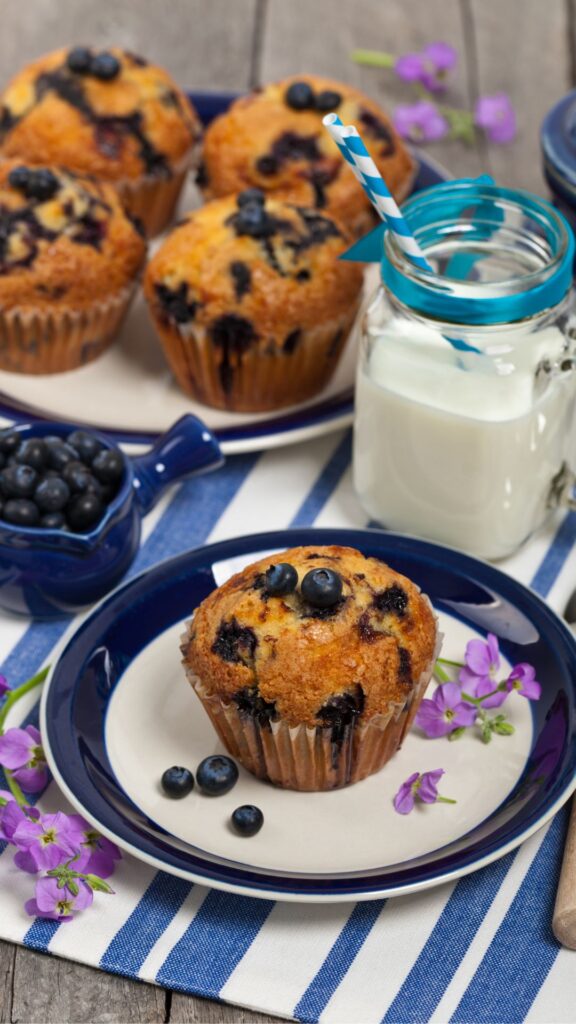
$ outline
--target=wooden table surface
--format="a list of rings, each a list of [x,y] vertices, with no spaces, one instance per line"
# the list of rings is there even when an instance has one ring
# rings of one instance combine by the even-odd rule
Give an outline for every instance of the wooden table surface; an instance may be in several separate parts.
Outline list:
[[[190,88],[245,90],[255,84],[296,72],[315,72],[353,83],[386,104],[406,98],[406,90],[387,72],[355,66],[348,58],[352,48],[382,49],[399,54],[439,39],[453,44],[460,54],[460,64],[450,94],[454,103],[470,106],[481,92],[508,91],[518,112],[519,138],[509,146],[447,142],[430,146],[427,152],[443,162],[454,175],[473,175],[489,170],[500,184],[527,188],[546,195],[540,168],[538,137],[541,119],[552,103],[576,84],[576,0],[269,0],[98,0],[32,0],[2,0],[2,30],[0,38],[0,77],[3,82],[25,62],[52,48],[77,42],[105,46],[114,42],[142,53],[166,67],[180,83]],[[0,1022],[8,1022],[220,1022],[260,1022],[278,1019],[131,981],[5,943],[0,943]]]

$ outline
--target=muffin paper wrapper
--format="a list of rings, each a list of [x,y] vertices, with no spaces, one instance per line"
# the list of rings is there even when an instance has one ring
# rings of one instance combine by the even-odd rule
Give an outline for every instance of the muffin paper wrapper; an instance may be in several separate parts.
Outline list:
[[[432,675],[442,641],[436,618],[436,639],[433,657],[404,702],[391,702],[387,711],[363,722],[345,727],[341,743],[332,743],[330,726],[311,727],[306,725],[292,727],[281,720],[262,724],[252,717],[240,711],[233,702],[227,702],[209,691],[198,676],[185,665],[187,677],[208,715],[219,737],[229,753],[254,775],[281,787],[302,791],[320,791],[340,788],[361,780],[381,769],[400,747],[407,732],[411,726]],[[188,641],[189,627],[182,639],[183,645]]]
[[[141,221],[147,237],[153,237],[163,231],[171,221],[185,180],[190,170],[198,163],[200,148],[198,144],[191,148],[180,160],[171,165],[171,173],[169,177],[164,177],[159,174],[144,175],[136,179],[121,179],[112,183],[127,210]]]
[[[137,285],[132,283],[120,291],[81,310],[63,307],[52,310],[41,309],[37,311],[26,309],[0,310],[0,369],[12,372],[31,374],[48,374],[69,371],[92,362],[109,347],[120,327]]]
[[[222,370],[223,350],[213,342],[204,328],[194,324],[165,326],[152,314],[169,363],[182,390],[198,401],[213,407],[240,412],[261,412],[278,409],[303,402],[322,390],[334,372],[353,326],[360,302],[360,297],[342,316],[325,321],[302,333],[299,343],[291,354],[279,348],[271,352],[263,352],[257,345],[242,354],[230,354],[229,374]],[[223,385],[228,378],[228,387]]]

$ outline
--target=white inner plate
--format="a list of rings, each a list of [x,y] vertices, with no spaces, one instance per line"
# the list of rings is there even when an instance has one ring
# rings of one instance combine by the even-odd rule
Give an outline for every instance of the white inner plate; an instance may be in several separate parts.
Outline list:
[[[204,796],[196,789],[180,802],[164,797],[158,784],[163,771],[172,765],[185,765],[194,771],[201,760],[211,754],[224,751],[195,693],[187,683],[180,661],[179,638],[184,628],[183,622],[166,631],[141,652],[119,680],[110,702],[106,722],[106,744],[112,768],[128,796],[149,818],[178,838],[210,854],[250,866],[293,873],[339,873],[375,869],[425,856],[466,834],[496,810],[521,777],[533,742],[530,703],[514,694],[504,707],[517,731],[510,737],[494,737],[489,746],[483,744],[474,730],[455,743],[444,739],[429,740],[413,728],[401,750],[381,772],[345,789],[324,793],[302,793],[274,788],[241,769],[239,781],[229,794],[215,799]],[[441,767],[447,772],[440,784],[440,794],[458,800],[456,805],[419,806],[410,816],[400,816],[393,810],[392,799],[401,783],[412,773]],[[265,823],[259,835],[250,839],[235,836],[228,824],[233,808],[246,803],[257,804],[264,813]],[[466,643],[478,634],[454,618],[440,615],[440,627],[445,635],[442,656],[461,661]]]
[[[160,433],[166,431],[182,414],[192,413],[198,416],[214,431],[265,421],[292,410],[288,408],[261,414],[239,414],[213,409],[190,399],[176,385],[153,327],[142,291],[139,289],[119,335],[108,351],[90,365],[67,373],[35,376],[0,371],[0,392],[19,404],[50,417],[121,432]],[[295,408],[308,408],[350,389],[354,385],[357,332],[354,328],[333,378],[319,395]],[[180,206],[182,211],[200,206],[199,192],[191,180],[186,186]],[[150,247],[152,254],[160,243],[157,239]],[[378,270],[374,266],[372,280],[377,281]]]

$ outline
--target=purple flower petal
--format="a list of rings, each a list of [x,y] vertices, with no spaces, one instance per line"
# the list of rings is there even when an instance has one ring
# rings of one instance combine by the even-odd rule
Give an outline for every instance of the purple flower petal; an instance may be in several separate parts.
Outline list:
[[[396,811],[401,814],[405,815],[409,813],[413,810],[415,801],[413,787],[420,777],[418,772],[415,772],[401,785],[393,800],[393,804]]]
[[[515,689],[524,697],[531,700],[539,700],[542,690],[541,684],[535,678],[535,670],[533,666],[528,663],[520,663],[513,668],[507,681],[507,686],[510,690]]]
[[[474,724],[477,716],[477,708],[474,706],[463,701],[454,709],[454,716],[452,720],[452,724],[454,728],[468,728]]]
[[[490,683],[492,682],[488,676],[484,674],[479,675],[475,673],[469,668],[463,667],[459,672],[459,681],[462,688],[471,696],[476,697],[477,695],[477,687],[486,680]]]
[[[466,667],[472,671],[477,676],[483,677],[489,674],[491,663],[490,651],[487,643],[478,639],[473,639],[466,644],[465,661]]]
[[[487,709],[499,707],[506,701],[509,695],[509,691],[505,689],[497,692],[482,701],[482,708]],[[479,699],[490,693],[496,689],[498,685],[493,679],[486,678],[479,681],[474,695]]]
[[[50,776],[47,768],[33,768],[23,767],[13,771],[14,778],[25,792],[31,794],[40,792],[44,790],[48,784]]]
[[[504,93],[499,93],[494,95],[481,97],[477,102],[474,113],[474,119],[476,124],[483,129],[490,140],[497,143],[505,143],[511,141],[516,136],[516,117],[514,109],[508,96]]]
[[[20,849],[15,853],[14,860],[14,864],[21,870],[33,874],[37,874],[40,869],[33,854],[30,850],[24,850]]]
[[[435,803],[438,795],[437,790],[438,783],[440,779],[446,772],[442,769],[438,769],[422,773],[420,787],[418,791],[418,797],[425,803]]]
[[[444,714],[435,701],[431,699],[424,699],[421,703],[419,708],[415,717],[415,724],[430,738],[438,738],[445,736],[453,730],[453,726],[446,718]]]
[[[88,908],[92,903],[94,898],[92,888],[81,880],[78,880],[79,893],[74,899],[74,911],[81,911]]]
[[[33,917],[37,917],[64,922],[72,920],[72,916],[66,917],[61,917],[57,912],[43,911],[39,908],[35,899],[31,899],[25,902],[25,909],[28,914]]]
[[[10,689],[10,687],[6,678],[4,675],[0,674],[0,701]]]
[[[420,81],[424,70],[424,62],[422,54],[418,53],[409,53],[398,58],[394,66],[394,70],[398,77],[405,81],[411,82]]]
[[[432,103],[427,101],[420,101],[413,104],[399,104],[394,111],[394,123],[400,135],[415,142],[431,141],[441,138],[448,133],[449,127],[446,120]]]
[[[13,728],[6,731],[0,738],[0,764],[10,770],[18,769],[26,765],[31,759],[31,751],[36,744],[27,730],[17,728]]]
[[[424,57],[434,66],[437,71],[446,71],[450,70],[456,65],[458,57],[457,52],[453,47],[446,43],[441,41],[437,41],[425,46],[422,52]]]
[[[433,698],[438,707],[443,711],[452,710],[461,703],[461,690],[459,685],[454,682],[448,682],[437,687]]]

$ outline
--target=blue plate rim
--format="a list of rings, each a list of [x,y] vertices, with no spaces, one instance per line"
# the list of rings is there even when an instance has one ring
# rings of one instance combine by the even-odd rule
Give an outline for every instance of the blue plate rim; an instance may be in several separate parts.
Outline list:
[[[427,551],[463,573],[467,570],[470,579],[475,582],[480,578],[500,596],[510,591],[519,595],[528,606],[536,609],[551,631],[563,640],[572,661],[573,681],[576,676],[576,640],[567,626],[537,593],[491,564],[464,554],[456,549],[409,536],[372,529],[297,528],[244,535],[193,549],[159,563],[125,582],[72,626],[58,646],[51,671],[44,686],[41,703],[41,725],[48,762],[56,782],[73,805],[102,832],[128,852],[156,868],[193,882],[248,896],[296,902],[339,902],[372,900],[420,891],[466,875],[495,861],[517,847],[546,824],[564,804],[576,788],[576,752],[573,735],[566,736],[565,747],[571,755],[570,773],[557,797],[548,801],[535,819],[519,825],[511,839],[479,855],[465,845],[453,868],[442,868],[442,848],[427,856],[426,864],[409,870],[410,877],[396,884],[388,884],[380,868],[351,877],[351,872],[331,874],[327,880],[319,876],[298,876],[241,867],[224,868],[188,854],[189,866],[182,867],[167,860],[160,847],[153,855],[134,844],[142,838],[128,826],[128,837],[108,828],[93,813],[62,772],[53,745],[54,736],[49,711],[54,701],[54,682],[63,655],[88,623],[93,623],[107,606],[143,583],[149,588],[164,575],[191,559],[209,568],[217,562],[243,554],[307,543],[340,543],[362,548],[362,538],[378,539],[384,548],[395,545]],[[312,883],[304,885],[301,877],[312,879]]]
[[[300,409],[272,416],[265,420],[256,420],[252,423],[218,429],[214,432],[225,454],[231,454],[308,439],[330,430],[350,425],[353,419],[354,399],[353,387],[336,395]],[[205,117],[208,121],[241,94],[233,91],[187,90],[189,96],[201,115],[205,112]],[[0,390],[0,416],[15,423],[47,421],[53,419],[52,415],[44,415],[39,409],[11,399]],[[152,444],[157,440],[160,432],[104,428],[96,423],[89,425],[103,433],[116,443],[137,445]],[[419,171],[429,178],[424,185],[415,187],[415,191],[449,178],[450,174],[439,162],[419,151],[414,151],[413,155],[419,164]]]

